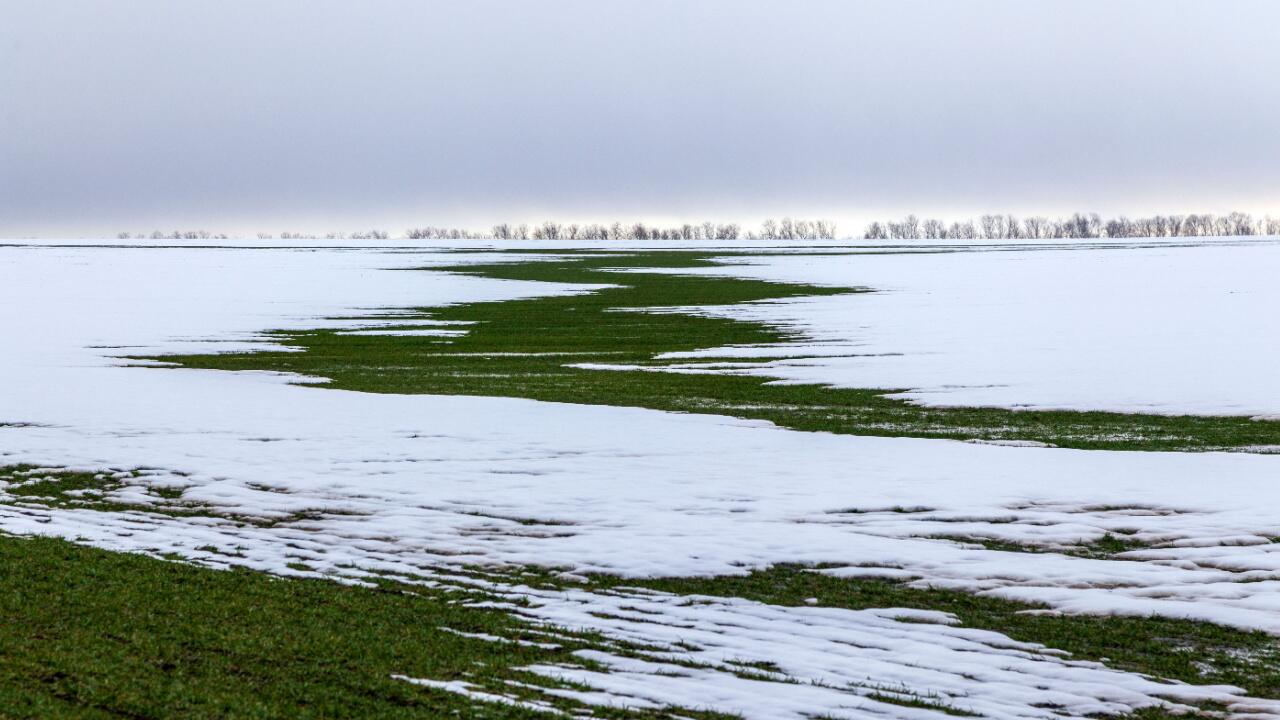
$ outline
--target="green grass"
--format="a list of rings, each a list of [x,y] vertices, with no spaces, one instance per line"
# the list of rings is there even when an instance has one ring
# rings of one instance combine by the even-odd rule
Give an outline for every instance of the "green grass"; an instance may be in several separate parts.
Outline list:
[[[560,650],[468,638],[440,629],[546,641],[504,611],[463,606],[461,593],[392,584],[374,590],[319,580],[283,580],[257,572],[213,570],[136,555],[106,552],[48,538],[23,539],[0,536],[0,718],[439,718],[547,718],[546,713],[472,700],[453,693],[412,685],[391,676],[465,681],[506,693],[536,693],[501,684],[510,679],[549,684],[517,669],[528,664],[572,661],[571,650],[592,646],[592,638],[562,633]],[[596,717],[670,717],[670,712],[627,712],[593,708]],[[679,714],[708,720],[721,716],[680,709]],[[575,710],[574,702],[554,700],[561,709]]]
[[[192,368],[289,371],[330,379],[323,387],[371,392],[503,396],[572,403],[631,406],[670,411],[720,414],[766,420],[787,428],[848,434],[963,439],[1036,441],[1064,447],[1116,450],[1209,450],[1280,444],[1280,422],[1234,417],[1169,416],[1096,412],[1028,411],[988,408],[929,408],[886,397],[887,390],[769,384],[769,378],[642,371],[591,370],[568,367],[574,363],[603,363],[663,367],[654,357],[664,352],[801,340],[765,324],[676,313],[636,312],[668,307],[718,305],[857,292],[864,290],[676,274],[607,272],[611,268],[693,268],[711,265],[710,255],[688,252],[647,252],[612,256],[582,252],[539,261],[454,267],[450,271],[489,278],[622,285],[588,294],[421,309],[420,315],[403,317],[404,328],[424,319],[468,322],[468,335],[454,338],[343,335],[332,331],[282,332],[279,340],[305,351],[159,357]]]

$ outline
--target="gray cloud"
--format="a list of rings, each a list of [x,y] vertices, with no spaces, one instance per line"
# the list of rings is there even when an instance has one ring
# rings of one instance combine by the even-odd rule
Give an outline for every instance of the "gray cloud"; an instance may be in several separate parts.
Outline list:
[[[113,0],[0,1],[0,234],[105,231],[198,225],[213,229],[401,227],[405,223],[477,223],[494,220],[710,217],[751,220],[784,212],[853,219],[898,212],[1226,210],[1280,210],[1280,85],[1273,77],[1280,64],[1280,7],[1273,2],[1140,0],[919,2],[832,0],[584,0],[429,2],[425,0],[226,0],[216,3]]]

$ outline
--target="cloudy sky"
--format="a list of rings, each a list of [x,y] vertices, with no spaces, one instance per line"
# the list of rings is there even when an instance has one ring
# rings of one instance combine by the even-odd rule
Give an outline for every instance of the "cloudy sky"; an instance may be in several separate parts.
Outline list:
[[[441,223],[485,227],[498,220],[719,219],[755,223],[767,216],[822,216],[857,225],[872,217],[912,212],[953,217],[993,210],[1022,213],[1280,210],[1280,2],[1145,0],[882,0],[218,0],[0,0],[0,235],[71,235],[195,227],[218,231],[345,230]]]

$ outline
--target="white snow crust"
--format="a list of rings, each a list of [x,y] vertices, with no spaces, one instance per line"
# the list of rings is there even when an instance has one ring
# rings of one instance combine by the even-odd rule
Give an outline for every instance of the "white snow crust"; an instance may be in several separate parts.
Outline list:
[[[927,405],[1100,410],[1170,414],[1280,416],[1280,333],[1275,316],[1280,303],[1280,244],[1274,240],[1229,243],[1214,241],[1138,245],[1017,246],[917,249],[909,254],[848,253],[824,255],[782,254],[724,257],[725,267],[678,271],[871,289],[871,293],[755,303],[706,310],[707,314],[771,322],[814,338],[814,342],[767,348],[727,348],[666,355],[670,358],[784,357],[756,365],[761,373],[795,382],[903,390],[900,396]]]

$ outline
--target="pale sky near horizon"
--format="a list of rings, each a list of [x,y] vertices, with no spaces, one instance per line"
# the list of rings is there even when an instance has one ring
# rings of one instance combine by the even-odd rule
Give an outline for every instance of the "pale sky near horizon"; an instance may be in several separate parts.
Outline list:
[[[196,228],[225,232],[389,229],[428,224],[483,228],[501,220],[732,220],[754,225],[767,216],[827,217],[851,225],[906,213],[953,218],[994,211],[1024,214],[1280,211],[1280,3],[1263,0],[472,0],[225,0],[203,3],[154,0],[0,0],[0,236],[58,236]]]

